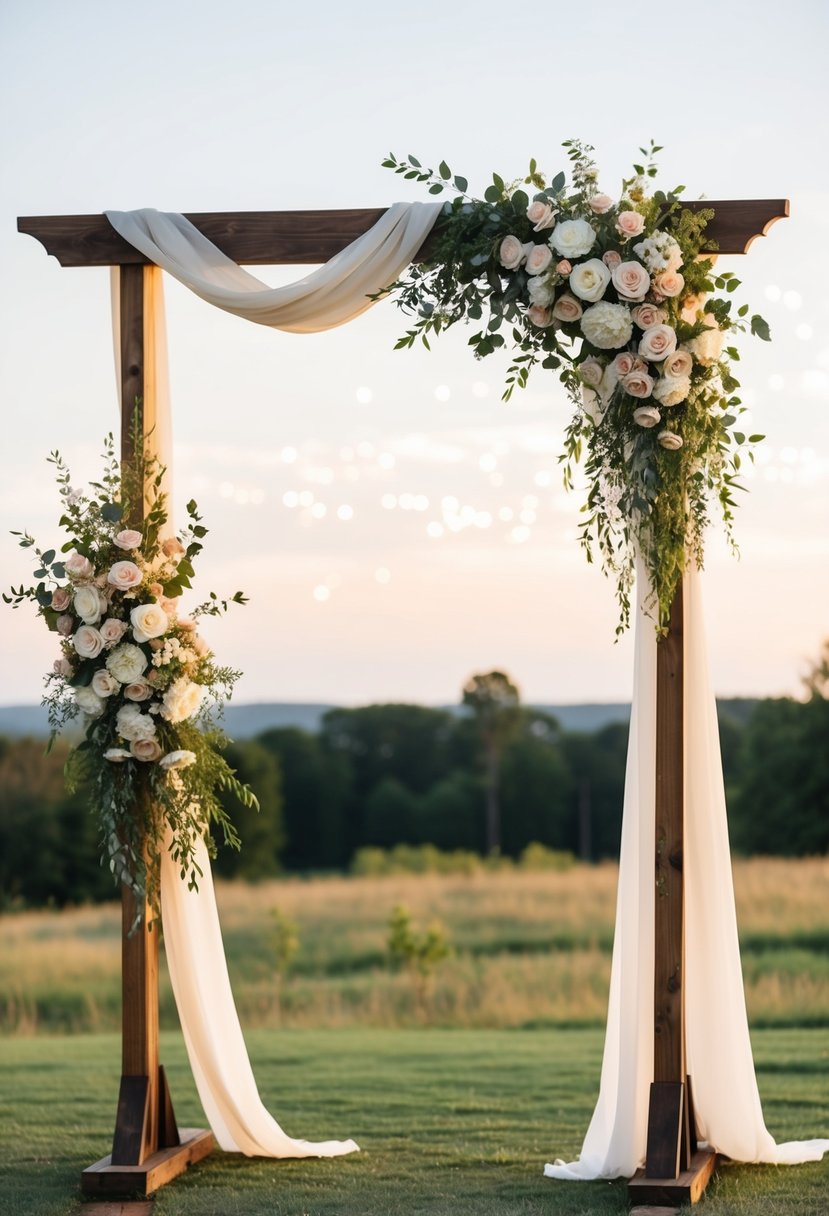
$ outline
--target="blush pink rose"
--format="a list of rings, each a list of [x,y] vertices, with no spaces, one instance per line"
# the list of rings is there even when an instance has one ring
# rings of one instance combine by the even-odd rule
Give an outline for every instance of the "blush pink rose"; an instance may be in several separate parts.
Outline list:
[[[502,240],[499,251],[499,261],[504,268],[509,270],[516,269],[520,266],[525,256],[523,243],[516,237],[512,235],[508,235]]]
[[[51,598],[51,607],[56,611],[63,612],[68,608],[72,598],[69,588],[65,587],[56,588],[52,593]]]
[[[74,627],[74,618],[68,614],[63,614],[57,618],[56,625],[57,632],[63,637],[67,637],[72,634]]]
[[[159,582],[154,582],[150,585],[149,590],[150,594],[157,598],[161,597],[163,594],[163,587]]]
[[[93,573],[93,568],[92,564],[88,558],[78,553],[72,553],[65,561],[64,566],[67,573],[71,576],[77,578],[89,578]]]
[[[693,359],[689,352],[683,350],[679,350],[666,357],[663,363],[663,374],[667,377],[674,379],[686,378],[690,375],[693,365]]]
[[[639,344],[638,352],[643,358],[653,362],[662,360],[675,351],[677,340],[675,331],[669,326],[664,324],[659,324],[645,329]]]
[[[527,212],[527,217],[532,225],[535,232],[551,229],[555,223],[556,212],[550,204],[543,200],[535,200],[528,205]]]
[[[583,314],[583,310],[579,301],[572,294],[566,293],[557,298],[552,310],[552,314],[555,319],[565,322],[571,322],[579,320]]]
[[[643,406],[636,408],[633,412],[633,417],[635,422],[639,425],[646,428],[650,428],[654,426],[660,421],[661,417],[659,410],[652,406]]]
[[[665,322],[666,314],[664,310],[659,308],[654,304],[649,302],[644,302],[632,309],[631,314],[636,325],[643,330]]]
[[[137,681],[124,686],[123,693],[125,699],[135,702],[140,702],[146,700],[152,696],[152,688],[146,681]]]
[[[598,388],[601,383],[604,372],[604,368],[600,360],[594,357],[589,357],[580,364],[578,369],[581,379],[588,385],[594,388]]]
[[[551,309],[538,305],[533,305],[527,310],[527,315],[532,324],[540,328],[548,328],[553,322],[553,317]]]
[[[188,632],[196,631],[196,623],[192,620],[188,618],[185,618],[177,621],[177,625],[180,630]]]
[[[114,543],[120,548],[126,550],[135,550],[141,545],[142,537],[142,533],[134,529],[125,529],[116,534],[114,538]]]
[[[602,260],[603,262],[611,272],[617,267],[619,266],[622,260],[621,256],[617,251],[609,250],[602,255]]]
[[[651,376],[644,372],[638,371],[631,371],[629,374],[623,377],[621,382],[626,392],[631,396],[635,398],[646,398],[651,396],[654,386],[654,382]]]
[[[54,673],[64,678],[69,678],[73,673],[73,668],[70,662],[64,657],[54,660],[53,669]]]
[[[127,560],[114,563],[107,575],[107,582],[118,590],[128,590],[140,585],[142,578],[141,571],[135,563]]]
[[[653,285],[655,291],[664,298],[674,298],[681,294],[685,284],[684,276],[676,270],[666,270],[654,276]]]
[[[626,300],[635,301],[642,301],[650,286],[650,277],[647,271],[638,261],[624,261],[614,268],[611,276],[613,285],[619,296]]]
[[[561,259],[556,266],[557,273],[563,276],[569,276],[572,270],[572,265],[568,259]]]
[[[174,537],[169,537],[164,540],[161,545],[161,549],[165,556],[170,557],[176,557],[183,556],[185,552],[184,546]]]
[[[598,215],[603,214],[610,210],[614,204],[613,200],[607,194],[601,193],[597,193],[588,200],[588,204],[593,213]]]
[[[634,369],[636,358],[631,352],[620,352],[614,359],[611,364],[617,376],[621,378],[631,373]]]
[[[528,275],[536,275],[542,273],[548,268],[552,261],[553,256],[550,247],[545,244],[537,244],[532,246],[525,263],[525,270]]]
[[[134,758],[144,762],[153,762],[159,759],[162,754],[162,749],[155,738],[133,740],[130,744],[130,751]]]
[[[91,625],[82,625],[73,636],[72,641],[76,652],[83,658],[95,658],[101,653],[104,644],[100,632]]]
[[[640,235],[644,229],[644,217],[636,211],[626,210],[619,213],[616,223],[616,227],[618,232],[625,237],[632,237]]]
[[[120,641],[127,629],[127,623],[113,618],[108,618],[101,623],[99,630],[106,646],[111,646]]]

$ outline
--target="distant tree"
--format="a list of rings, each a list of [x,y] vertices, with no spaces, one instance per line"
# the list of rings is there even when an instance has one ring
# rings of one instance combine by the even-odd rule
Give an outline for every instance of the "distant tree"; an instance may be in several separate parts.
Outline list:
[[[521,719],[519,690],[504,672],[492,671],[471,676],[463,688],[463,705],[472,711],[478,729],[484,773],[485,817],[485,843],[487,852],[498,852],[501,846],[501,819],[499,791],[501,759],[505,746],[518,730]]]
[[[418,797],[394,777],[386,777],[372,789],[365,801],[363,844],[388,847],[397,843],[417,843],[416,824],[418,816]]]
[[[562,739],[562,751],[571,776],[572,817],[570,842],[561,845],[587,860],[619,856],[628,738],[628,723],[608,723],[595,733],[566,733]]]
[[[530,842],[537,842],[557,850],[573,851],[574,824],[575,814],[572,777],[561,747],[561,731],[555,718],[539,711],[521,710],[521,718],[514,736],[505,746],[501,769],[502,846],[507,856],[518,857]]]
[[[280,858],[284,843],[281,782],[278,759],[257,741],[249,740],[230,744],[226,750],[226,760],[242,781],[250,785],[259,800],[259,810],[240,804],[228,794],[226,806],[241,838],[241,849],[237,851],[220,845],[214,868],[220,876],[255,881],[275,875],[280,869]]]
[[[272,728],[258,736],[258,742],[278,758],[281,771],[286,842],[283,857],[286,866],[292,869],[332,868],[345,865],[350,855],[346,821],[353,780],[352,766],[348,755],[332,749],[323,737],[298,728]]]
[[[485,844],[480,814],[481,792],[481,782],[479,777],[461,769],[454,769],[444,778],[436,783],[419,799],[417,825],[419,840],[445,850],[463,849],[481,852]]]

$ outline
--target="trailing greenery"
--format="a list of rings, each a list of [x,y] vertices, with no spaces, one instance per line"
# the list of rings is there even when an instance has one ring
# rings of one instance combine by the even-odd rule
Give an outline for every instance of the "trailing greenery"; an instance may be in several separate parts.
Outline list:
[[[571,184],[562,170],[548,181],[532,159],[526,177],[508,182],[495,172],[481,200],[468,194],[468,182],[442,161],[437,170],[424,168],[418,158],[389,156],[382,164],[407,179],[422,182],[432,195],[453,191],[434,228],[426,259],[388,289],[413,322],[396,346],[405,350],[461,322],[474,328],[468,343],[478,359],[503,349],[510,352],[504,399],[525,386],[534,367],[557,373],[574,407],[561,458],[566,487],[573,488],[576,466],[583,463],[588,485],[579,537],[590,562],[597,552],[605,572],[614,578],[620,610],[619,633],[630,624],[630,592],[638,557],[650,582],[648,607],[661,631],[667,627],[671,603],[688,558],[702,566],[710,500],[718,500],[726,533],[733,546],[732,522],[742,463],[762,436],[746,436],[738,421],[744,411],[731,364],[740,358],[730,336],[746,329],[768,341],[767,322],[731,300],[739,282],[731,272],[715,273],[704,231],[713,211],[682,207],[682,187],[649,193],[659,147],[652,143],[621,188],[618,202],[599,191],[591,146],[568,139]]]

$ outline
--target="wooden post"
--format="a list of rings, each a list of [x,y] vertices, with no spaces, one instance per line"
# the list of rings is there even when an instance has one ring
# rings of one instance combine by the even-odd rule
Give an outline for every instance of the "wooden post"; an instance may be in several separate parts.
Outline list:
[[[212,1133],[189,1128],[179,1134],[163,1069],[159,1061],[158,974],[160,925],[152,923],[152,910],[145,900],[140,908],[132,891],[122,885],[122,1071],[111,1155],[82,1172],[82,1190],[88,1194],[149,1193],[209,1153],[213,1146]],[[140,434],[139,444],[154,424],[155,388],[149,301],[150,276],[159,272],[155,268],[129,264],[120,268],[121,462],[136,458],[134,439]],[[135,504],[131,525],[141,527],[145,503]],[[138,912],[142,918],[135,928]]]

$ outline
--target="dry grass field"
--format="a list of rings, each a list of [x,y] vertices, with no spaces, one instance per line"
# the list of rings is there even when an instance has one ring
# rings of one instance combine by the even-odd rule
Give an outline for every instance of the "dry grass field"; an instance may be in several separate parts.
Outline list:
[[[617,867],[607,864],[559,871],[494,870],[464,875],[417,875],[288,879],[255,885],[223,884],[217,889],[235,998],[245,1027],[448,1026],[495,1028],[602,1024],[605,1016],[612,940]],[[825,1026],[829,1021],[829,858],[736,860],[734,870],[749,1015],[754,1026]],[[3,1033],[84,1032],[117,1029],[119,1022],[120,915],[115,904],[101,907],[9,914],[0,918],[0,1024]],[[390,914],[396,904],[405,904],[418,932],[437,919],[443,926],[453,952],[425,979],[392,967],[387,946]],[[274,909],[295,924],[298,946],[283,980],[278,975]],[[165,971],[161,988],[162,1024],[175,1027],[175,1012]]]

